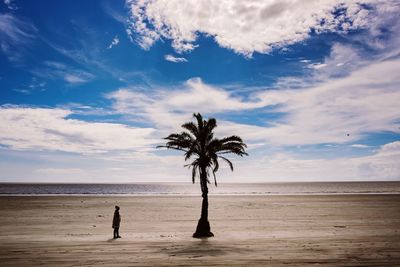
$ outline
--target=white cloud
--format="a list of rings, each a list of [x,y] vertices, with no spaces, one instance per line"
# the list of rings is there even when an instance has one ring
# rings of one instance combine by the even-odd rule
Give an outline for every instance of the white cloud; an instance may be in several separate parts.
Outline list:
[[[77,75],[71,74],[67,74],[64,76],[64,80],[68,82],[69,83],[75,84],[76,83],[84,83],[88,81],[88,80],[84,78]]]
[[[383,145],[379,151],[379,152],[381,155],[385,155],[400,154],[400,141],[397,141]]]
[[[369,148],[370,146],[363,144],[352,144],[351,147],[356,148]]]
[[[309,68],[318,69],[323,68],[327,66],[327,64],[323,63],[315,63],[313,64],[309,64],[308,66]]]
[[[274,48],[284,47],[291,44],[302,41],[308,37],[312,29],[317,33],[330,32],[336,32],[345,33],[354,29],[371,27],[370,23],[377,14],[384,11],[391,14],[395,14],[395,1],[352,0],[343,2],[339,0],[313,1],[288,0],[280,1],[272,1],[257,0],[248,2],[239,0],[222,0],[218,1],[196,0],[188,0],[183,2],[179,0],[143,0],[139,1],[133,0],[128,0],[127,4],[130,8],[130,24],[127,30],[129,36],[137,42],[143,49],[148,49],[159,39],[172,39],[172,45],[177,52],[184,52],[193,50],[196,46],[196,40],[201,33],[210,36],[222,47],[229,48],[240,54],[251,56],[253,52],[268,53]]]
[[[330,78],[344,77],[350,75],[353,71],[364,67],[374,62],[381,61],[379,60],[374,60],[367,56],[363,55],[363,51],[348,45],[344,45],[339,43],[334,43],[331,48],[331,51],[329,56],[325,58],[324,62],[311,64],[311,67],[315,70],[314,74],[318,80],[326,80]]]
[[[204,114],[208,114],[226,112],[234,112],[264,106],[259,102],[245,102],[241,99],[236,97],[232,97],[229,93],[220,88],[205,84],[198,78],[194,78],[187,81],[184,85],[165,91],[164,87],[146,94],[123,88],[107,95],[108,98],[114,100],[113,107],[117,113],[125,114],[131,116],[135,120],[141,118],[149,122],[155,123],[158,127],[165,130],[179,125],[183,122],[191,119],[193,112],[200,112]]]
[[[190,112],[194,110],[204,111],[204,113],[208,112],[212,113],[213,112],[232,111],[248,109],[251,109],[262,106],[258,103],[254,102],[246,102],[238,97],[234,97],[224,90],[215,86],[204,84],[200,78],[194,78],[189,80],[185,84],[186,90],[181,90],[174,92],[170,92],[164,97],[168,97],[168,99],[164,104],[171,110],[180,111],[184,113]]]
[[[176,57],[172,55],[168,54],[164,56],[165,60],[172,62],[177,63],[187,62],[188,60],[186,58],[180,57]]]
[[[117,151],[129,151],[136,152],[147,151],[149,145],[155,144],[158,140],[153,139],[154,128],[139,128],[113,123],[106,123],[88,122],[67,118],[72,114],[70,110],[42,108],[30,108],[2,106],[0,110],[0,144],[14,150],[39,150],[60,151],[80,153],[99,153]]]
[[[119,40],[118,36],[115,36],[111,43],[110,44],[107,48],[108,49],[110,49],[115,46],[119,44],[120,40]]]

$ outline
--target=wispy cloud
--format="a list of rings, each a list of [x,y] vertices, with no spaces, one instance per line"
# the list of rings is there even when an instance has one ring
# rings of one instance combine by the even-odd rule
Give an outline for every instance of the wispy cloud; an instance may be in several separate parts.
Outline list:
[[[82,42],[83,44],[71,49],[67,49],[61,44],[48,41],[47,44],[56,51],[74,62],[77,67],[72,68],[79,71],[78,73],[72,72],[79,76],[79,73],[85,73],[90,74],[83,76],[87,80],[91,80],[96,77],[104,74],[106,77],[113,78],[120,81],[125,82],[145,83],[145,84],[149,83],[148,73],[136,70],[129,71],[123,70],[112,64],[104,60],[104,56],[100,52],[105,49],[99,49],[93,43],[87,42]],[[63,63],[60,63],[59,66],[53,65],[52,67],[56,70],[62,68]],[[41,69],[37,69],[36,74],[39,75],[42,73]]]
[[[323,63],[316,63],[312,64],[309,64],[308,67],[311,68],[315,69],[319,69],[323,68],[327,66],[327,64]]]
[[[379,16],[378,12],[386,10],[392,14],[396,12],[393,8],[395,1],[388,1],[384,3],[380,1],[342,1],[332,0],[319,2],[311,1],[285,1],[275,2],[258,0],[246,3],[240,0],[227,0],[210,2],[205,0],[187,1],[183,6],[179,0],[168,1],[154,0],[137,1],[130,0],[126,1],[130,9],[130,24],[128,28],[128,33],[143,49],[148,49],[157,41],[162,38],[171,39],[173,48],[178,52],[195,50],[198,33],[203,33],[214,38],[219,45],[249,57],[255,52],[262,53],[268,53],[274,48],[283,47],[306,39],[312,30],[317,33],[331,32],[344,33],[357,29],[371,27],[370,23],[374,17]]]
[[[69,65],[60,62],[50,61],[45,61],[42,65],[38,67],[31,70],[30,71],[37,76],[47,79],[59,80],[63,80],[68,83],[72,85],[86,83],[94,79],[95,77],[94,75],[81,69],[73,67]]]
[[[66,74],[64,77],[65,81],[67,81],[69,83],[73,84],[80,83],[84,83],[88,81],[88,79],[86,79],[81,76],[76,75],[72,74]]]
[[[19,9],[17,5],[16,5],[14,0],[4,0],[4,4],[8,7],[7,8],[14,11]]]
[[[189,61],[185,58],[181,57],[176,57],[172,55],[168,54],[164,56],[165,60],[168,61],[176,63],[188,62]]]
[[[109,49],[110,49],[119,44],[120,40],[119,40],[118,36],[115,36],[108,47],[106,48]]]
[[[351,147],[356,148],[361,148],[361,149],[365,148],[369,148],[370,146],[363,144],[352,144]]]
[[[5,13],[7,14],[0,14],[0,49],[11,62],[19,62],[23,59],[23,55],[29,47],[29,46],[35,38],[35,35],[37,31],[36,27],[32,23],[18,18],[14,15]]]
[[[42,80],[38,80],[36,77],[32,77],[30,82],[31,83],[22,85],[17,88],[14,89],[14,91],[24,94],[31,94],[38,90],[43,91],[45,90],[46,82]]]
[[[121,24],[126,24],[127,21],[126,16],[124,12],[121,12],[121,13],[115,9],[113,7],[110,2],[108,2],[104,1],[106,2],[101,2],[101,6],[106,14],[107,14],[112,18],[118,22],[123,23]]]
[[[84,77],[83,76],[82,74],[79,74],[79,76],[75,74],[67,74],[69,73],[65,74],[64,79],[67,82],[72,84],[79,83],[85,83],[89,81],[88,76]]]

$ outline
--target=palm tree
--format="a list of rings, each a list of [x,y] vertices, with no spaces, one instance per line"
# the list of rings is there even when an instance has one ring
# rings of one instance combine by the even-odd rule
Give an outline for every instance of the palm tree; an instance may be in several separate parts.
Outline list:
[[[214,137],[213,131],[217,126],[215,118],[210,118],[205,121],[200,113],[193,114],[197,121],[197,125],[192,122],[188,122],[182,125],[185,130],[180,133],[173,133],[163,139],[167,140],[166,144],[158,147],[162,147],[182,151],[184,152],[185,160],[193,159],[191,163],[184,166],[192,169],[192,180],[193,184],[197,175],[199,177],[203,200],[202,205],[201,216],[198,222],[196,231],[193,235],[194,238],[208,237],[214,236],[210,229],[210,225],[208,219],[208,192],[209,174],[212,173],[213,175],[215,186],[217,186],[217,182],[215,174],[219,168],[219,164],[218,160],[221,159],[227,163],[233,172],[233,163],[223,155],[230,153],[241,156],[248,155],[245,151],[246,145],[239,136],[231,136],[220,139]]]

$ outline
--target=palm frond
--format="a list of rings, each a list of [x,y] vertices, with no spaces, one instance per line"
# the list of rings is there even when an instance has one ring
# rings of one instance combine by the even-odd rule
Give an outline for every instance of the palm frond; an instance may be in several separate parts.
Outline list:
[[[193,167],[192,170],[192,183],[194,184],[195,183],[196,171],[197,168]]]
[[[180,148],[172,146],[164,145],[160,145],[155,148],[164,148],[176,150],[187,152],[187,150]]]
[[[230,167],[231,171],[233,171],[234,167],[233,169],[233,165],[232,162],[228,159],[222,156],[217,156],[227,162]]]
[[[200,134],[199,133],[197,126],[192,122],[187,122],[180,126],[183,128],[187,130],[191,133],[192,133],[194,137],[196,137]]]
[[[201,132],[204,126],[204,122],[201,114],[199,113],[195,113],[192,115],[196,118],[198,126],[197,126],[199,131]]]
[[[237,142],[241,143],[245,145],[243,142],[243,140],[238,136],[233,135],[233,136],[226,137],[219,140],[223,143],[231,142],[234,141],[232,142]]]

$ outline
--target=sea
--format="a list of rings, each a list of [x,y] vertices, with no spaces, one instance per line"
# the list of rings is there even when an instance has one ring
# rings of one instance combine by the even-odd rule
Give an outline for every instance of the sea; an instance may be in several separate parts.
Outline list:
[[[10,196],[15,195],[20,196],[43,195],[107,195],[130,196],[146,196],[163,195],[167,196],[192,195],[201,195],[200,187],[198,183],[194,184],[188,183],[141,183],[119,184],[54,184],[0,183],[0,195],[5,195]],[[347,194],[400,194],[400,182],[296,182],[294,183],[222,183],[215,187],[213,183],[209,185],[209,195],[304,195]]]

